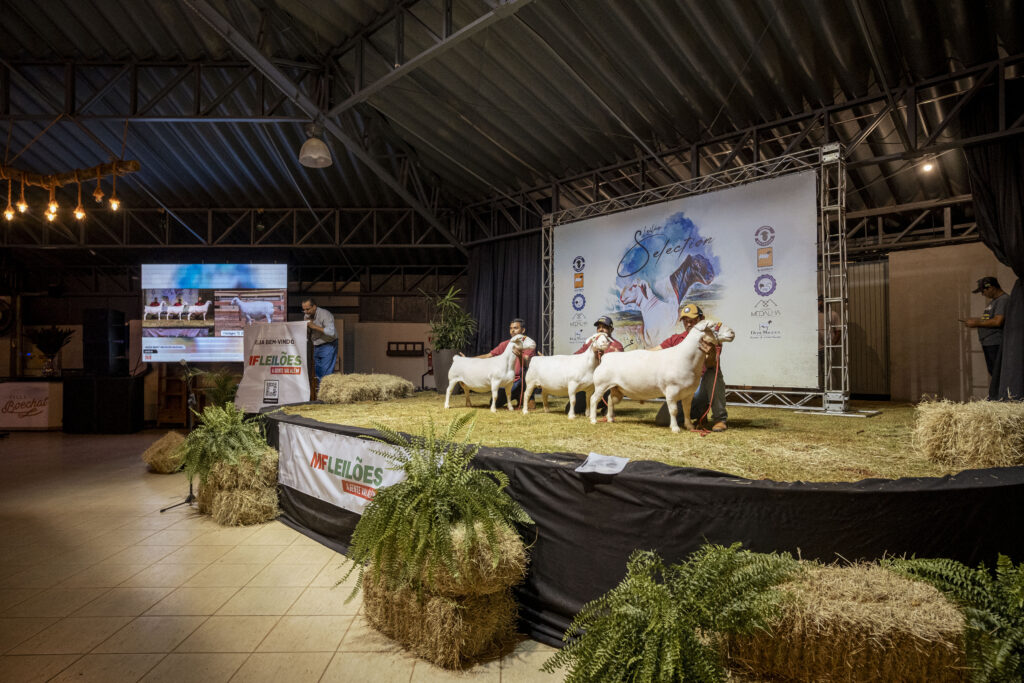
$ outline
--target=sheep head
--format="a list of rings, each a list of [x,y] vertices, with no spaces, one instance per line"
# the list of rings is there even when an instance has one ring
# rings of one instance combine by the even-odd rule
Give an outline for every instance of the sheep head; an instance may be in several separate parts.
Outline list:
[[[611,340],[608,335],[602,332],[597,332],[586,341],[591,344],[590,350],[597,352],[604,352],[611,346]]]
[[[735,334],[734,330],[723,323],[706,320],[702,320],[695,325],[693,329],[700,332],[709,342],[716,345],[727,342],[732,342],[735,338]]]

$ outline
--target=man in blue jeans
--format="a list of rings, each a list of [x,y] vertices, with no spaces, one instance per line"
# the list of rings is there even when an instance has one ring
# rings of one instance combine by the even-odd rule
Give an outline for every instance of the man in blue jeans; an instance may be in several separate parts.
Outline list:
[[[325,309],[318,306],[312,298],[303,299],[301,306],[314,349],[314,366],[317,383],[325,376],[334,372],[338,351],[338,342],[333,315]]]

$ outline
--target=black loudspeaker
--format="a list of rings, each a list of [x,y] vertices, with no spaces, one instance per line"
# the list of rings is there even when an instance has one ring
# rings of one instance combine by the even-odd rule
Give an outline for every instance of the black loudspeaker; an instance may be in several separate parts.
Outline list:
[[[118,310],[104,309],[84,309],[83,314],[83,366],[86,373],[107,376],[124,376],[128,374],[128,333],[123,312]]]
[[[63,381],[63,431],[69,433],[90,433],[111,434],[132,433],[142,430],[144,421],[144,377],[74,377],[64,376]]]

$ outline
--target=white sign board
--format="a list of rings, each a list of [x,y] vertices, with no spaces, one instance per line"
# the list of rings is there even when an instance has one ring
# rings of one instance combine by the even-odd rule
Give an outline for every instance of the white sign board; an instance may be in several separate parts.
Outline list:
[[[799,387],[817,387],[817,173],[798,173],[559,226],[554,229],[554,284],[553,338],[555,354],[573,353],[592,334],[595,319],[608,314],[615,323],[615,336],[628,350],[654,347],[684,327],[677,322],[680,307],[696,302],[708,318],[725,323],[736,331],[736,340],[723,346],[723,372],[730,385]]]
[[[279,482],[292,488],[331,504],[361,514],[379,489],[397,483],[405,478],[405,472],[389,469],[393,465],[377,452],[394,448],[385,444],[287,423],[279,423]]]
[[[258,323],[246,327],[244,335],[244,373],[235,398],[235,405],[246,412],[254,413],[263,408],[310,401],[310,382],[309,367],[312,359],[306,359],[307,335],[307,324],[303,321],[283,323]]]
[[[15,382],[0,382],[0,429],[17,430],[35,430],[60,429],[62,422],[62,384],[58,382]]]

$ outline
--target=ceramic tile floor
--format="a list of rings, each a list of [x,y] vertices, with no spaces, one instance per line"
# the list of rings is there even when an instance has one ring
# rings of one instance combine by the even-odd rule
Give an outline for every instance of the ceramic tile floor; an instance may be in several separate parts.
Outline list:
[[[408,655],[364,623],[359,597],[347,603],[348,587],[335,585],[347,570],[347,559],[277,522],[246,528],[222,528],[185,505],[161,514],[158,509],[182,500],[188,489],[184,475],[150,474],[138,456],[164,432],[151,431],[133,435],[75,435],[17,432],[0,440],[0,681],[159,681],[215,683],[219,681],[469,681],[511,683],[560,680],[538,670],[553,649],[527,640],[504,658],[459,674],[445,671]]]

